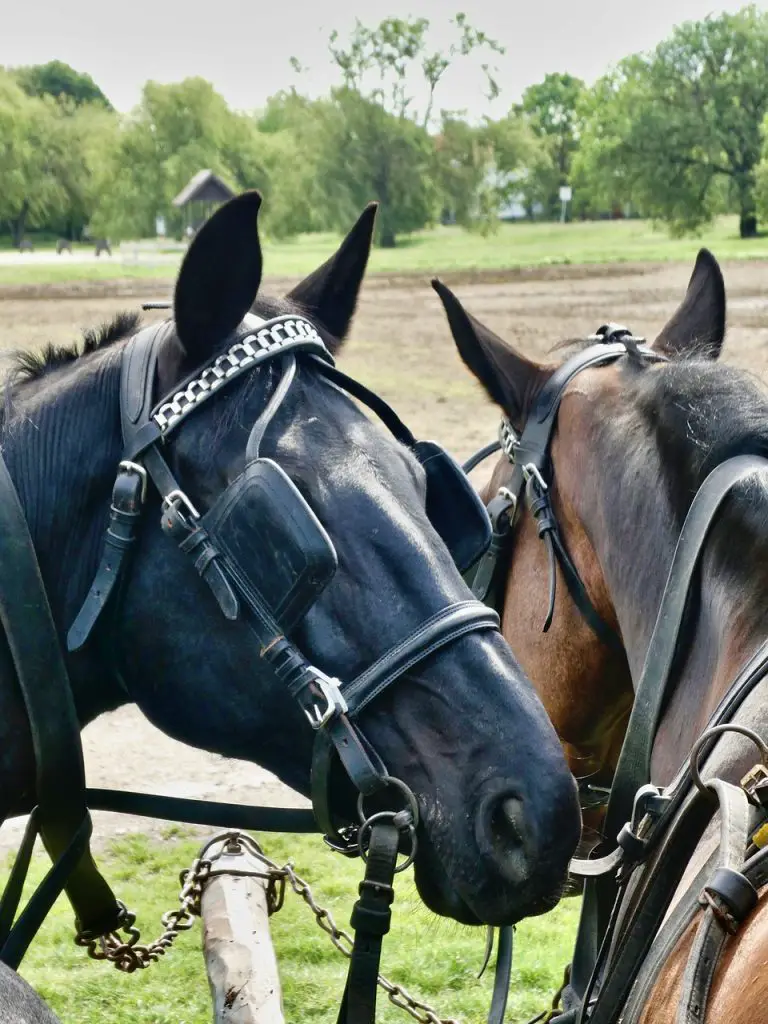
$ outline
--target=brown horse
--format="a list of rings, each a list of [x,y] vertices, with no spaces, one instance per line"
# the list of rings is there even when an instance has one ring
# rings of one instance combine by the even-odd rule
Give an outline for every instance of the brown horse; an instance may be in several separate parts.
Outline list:
[[[718,362],[725,331],[725,295],[722,276],[714,257],[702,249],[681,306],[650,347],[665,361],[642,358],[634,338],[621,359],[582,370],[563,391],[545,473],[559,536],[601,622],[621,639],[618,649],[601,640],[573,598],[558,564],[552,570],[532,510],[520,507],[505,555],[500,600],[504,635],[534,683],[560,737],[575,776],[611,782],[677,541],[691,501],[709,472],[734,454],[768,454],[768,394],[753,377]],[[653,746],[650,777],[658,785],[668,785],[742,666],[765,640],[766,594],[768,590],[768,477],[757,474],[733,490],[711,529],[686,617],[686,641],[674,663],[671,692],[665,703]],[[545,366],[527,359],[468,314],[446,287],[436,281],[460,355],[518,435],[561,360]],[[727,943],[714,979],[705,1020],[732,1024],[768,1020],[768,914],[764,889],[756,908]],[[694,920],[660,970],[649,998],[624,1019],[658,1024],[691,1018],[677,1017],[682,977],[698,921]],[[730,738],[719,744],[706,769],[736,784],[757,759],[748,741]],[[766,687],[761,683],[751,695],[749,724],[768,735]],[[487,504],[509,483],[513,468],[502,454],[484,495]],[[714,820],[692,858],[698,868],[717,843]],[[552,627],[542,633],[550,599],[550,571],[557,572]],[[677,902],[691,883],[691,866],[676,891]],[[602,812],[588,812],[585,823],[599,830]]]

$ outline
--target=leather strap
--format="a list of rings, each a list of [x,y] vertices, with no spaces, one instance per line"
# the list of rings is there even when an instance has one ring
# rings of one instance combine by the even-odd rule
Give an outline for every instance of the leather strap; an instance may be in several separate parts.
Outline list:
[[[118,474],[113,491],[109,525],[105,535],[103,552],[97,572],[85,601],[67,635],[67,649],[71,652],[78,650],[85,644],[120,579],[124,563],[134,543],[141,514],[146,485],[145,476],[138,467],[132,470],[123,469]]]
[[[469,633],[487,629],[499,630],[499,618],[496,612],[478,601],[464,601],[447,606],[422,623],[415,631],[391,648],[359,676],[344,686],[343,693],[348,706],[350,716],[354,717],[394,681],[418,663],[448,644]]]
[[[635,698],[614,778],[603,832],[610,843],[630,816],[635,792],[650,779],[650,761],[662,706],[667,693],[686,606],[695,573],[710,530],[724,500],[735,486],[756,473],[768,471],[768,459],[747,455],[730,459],[716,467],[702,484],[691,505],[676,546],[642,672],[635,691]]]
[[[36,789],[40,834],[54,863],[65,854],[88,815],[85,797],[85,779],[78,721],[68,675],[24,513],[5,462],[0,457],[0,564],[3,569],[3,585],[0,589],[0,618],[27,712],[37,770]],[[116,929],[120,915],[118,903],[94,863],[87,847],[76,863],[67,884],[67,893],[79,920],[86,927],[105,925],[104,931]]]
[[[706,1019],[707,1004],[715,972],[730,931],[724,924],[727,913],[735,908],[721,907],[711,895],[711,902],[705,909],[691,949],[684,973],[676,1024],[699,1024]],[[740,788],[716,778],[707,785],[716,794],[719,802],[721,821],[720,853],[716,872],[710,878],[709,885],[717,881],[719,873],[729,872],[742,879],[752,899],[748,901],[748,909],[752,909],[757,901],[757,893],[740,873],[749,837],[749,804],[745,792]],[[736,927],[745,914],[732,915]]]
[[[613,846],[619,830],[631,815],[635,792],[650,779],[650,760],[659,719],[670,677],[691,585],[708,534],[723,501],[734,486],[755,473],[768,468],[768,461],[757,456],[738,456],[719,465],[706,479],[694,498],[685,521],[675,550],[643,669],[636,689],[634,703],[614,778],[604,825],[605,842]],[[581,997],[595,964],[599,945],[607,930],[610,913],[617,895],[616,880],[609,875],[586,881],[574,955],[571,986]],[[728,694],[746,694],[737,681]],[[676,792],[682,797],[688,782],[687,774]],[[732,704],[727,698],[721,704],[721,711]],[[667,813],[671,813],[680,803],[676,801]]]
[[[91,815],[86,815],[61,854],[49,870],[30,898],[21,914],[6,934],[0,933],[0,960],[16,971],[31,943],[57,899],[71,878],[78,865],[86,856],[90,858],[89,844],[92,828]],[[23,871],[14,877],[16,865],[9,881],[16,888],[26,872],[34,843],[34,831],[31,835],[31,842],[27,845],[29,826],[21,852]],[[109,930],[114,930],[119,918],[119,912],[114,919],[113,928],[109,927],[110,919],[95,919],[100,935]],[[10,894],[9,907],[13,902],[15,891]],[[78,928],[82,927],[82,919],[78,919]],[[6,897],[4,892],[3,903]]]
[[[492,997],[489,1013],[487,1018],[488,1024],[504,1024],[504,1020],[510,987],[513,957],[514,929],[511,925],[499,928],[499,934],[496,964]]]
[[[665,833],[653,870],[641,874],[641,884],[635,894],[635,908],[629,919],[623,923],[621,936],[616,944],[609,966],[602,978],[598,977],[601,961],[610,941],[610,929],[602,932],[602,947],[580,1011],[579,1024],[589,1019],[589,1024],[614,1024],[619,1018],[631,987],[646,956],[686,867],[714,811],[714,806],[708,796],[696,791],[695,795],[686,806],[676,828]],[[594,991],[598,982],[601,982],[596,1005],[590,1014],[586,1013],[590,992]]]
[[[364,880],[359,884],[359,897],[352,910],[351,923],[354,933],[354,943],[344,992],[337,1020],[339,1024],[375,1024],[377,986],[383,937],[389,932],[391,920],[391,905],[394,898],[393,884],[400,836],[398,829],[392,822],[378,822],[372,826]]]

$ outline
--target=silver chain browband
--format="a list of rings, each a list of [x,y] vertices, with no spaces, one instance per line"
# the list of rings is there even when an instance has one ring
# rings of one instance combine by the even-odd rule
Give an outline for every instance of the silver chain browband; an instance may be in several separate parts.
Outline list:
[[[294,315],[282,315],[266,322],[250,315],[245,320],[246,325],[253,323],[263,325],[236,341],[226,352],[218,357],[170,398],[165,400],[156,408],[151,417],[163,433],[167,432],[223,385],[256,365],[274,358],[283,351],[302,349],[312,350],[328,359],[330,355],[319,333],[310,321]]]
[[[519,444],[519,439],[516,432],[506,417],[502,417],[499,428],[498,438],[501,449],[511,463],[515,463],[515,451]]]

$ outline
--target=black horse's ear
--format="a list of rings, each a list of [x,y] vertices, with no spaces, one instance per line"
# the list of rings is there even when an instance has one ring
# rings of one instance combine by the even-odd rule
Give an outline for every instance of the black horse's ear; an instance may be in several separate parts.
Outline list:
[[[432,279],[432,286],[442,301],[457,348],[462,359],[484,388],[492,400],[503,409],[515,430],[521,430],[532,402],[553,372],[553,368],[536,364],[520,354],[467,312],[453,293],[439,279]]]
[[[262,196],[256,191],[247,191],[223,204],[199,230],[190,245],[181,266],[175,288],[174,309],[177,335],[190,359],[197,365],[209,358],[218,344],[238,326],[256,298],[261,279],[262,258],[257,221]]]
[[[695,356],[714,360],[719,357],[724,339],[726,322],[726,302],[724,281],[718,262],[709,250],[702,248],[698,254],[685,297],[679,308],[663,329],[653,345],[654,349],[671,357]]]
[[[356,306],[371,247],[375,220],[378,204],[370,202],[335,254],[296,286],[287,296],[299,305],[334,337],[342,341],[349,330]]]

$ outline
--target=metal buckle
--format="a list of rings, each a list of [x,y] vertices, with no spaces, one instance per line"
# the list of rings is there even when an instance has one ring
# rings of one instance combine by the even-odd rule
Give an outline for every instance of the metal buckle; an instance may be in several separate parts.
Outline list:
[[[331,850],[351,859],[360,857],[360,853],[358,843],[358,827],[354,826],[346,826],[336,830],[336,836],[323,835],[323,841]]]
[[[147,472],[144,466],[138,463],[128,460],[124,460],[119,463],[119,470],[129,473],[135,473],[141,478],[141,503],[145,503],[147,491]]]
[[[658,787],[652,784],[647,784],[639,788],[635,796],[630,826],[632,832],[636,834],[642,821],[647,817],[652,822],[656,821],[663,813],[669,803],[671,798]]]
[[[768,781],[768,769],[762,763],[758,763],[751,769],[750,769],[740,781],[740,785],[746,794],[750,802],[758,806],[762,806],[756,791],[763,786],[761,785]]]
[[[315,704],[310,708],[305,708],[304,712],[310,724],[315,731],[323,727],[335,716],[348,713],[348,706],[340,690],[340,682],[325,675],[317,669],[313,669],[314,675],[313,682],[317,685],[326,701],[326,705],[324,709]]]
[[[174,489],[163,498],[162,507],[163,512],[167,511],[176,500],[183,504],[193,519],[198,520],[202,517],[191,501],[181,489]]]
[[[540,488],[542,492],[547,491],[548,487],[536,465],[532,463],[526,463],[521,469],[525,482],[529,483],[531,479],[534,479],[536,483]]]
[[[511,425],[506,417],[502,417],[499,427],[498,438],[501,449],[511,463],[514,464],[515,460],[515,451],[519,446],[519,439],[517,433]]]

